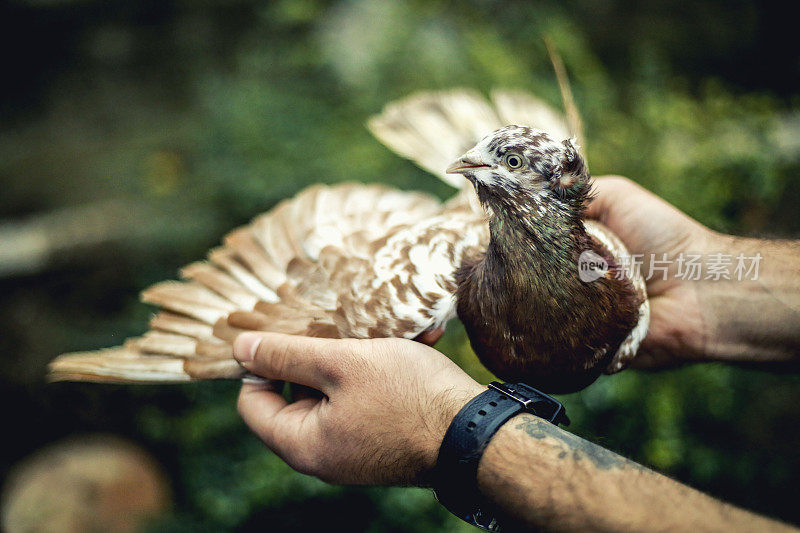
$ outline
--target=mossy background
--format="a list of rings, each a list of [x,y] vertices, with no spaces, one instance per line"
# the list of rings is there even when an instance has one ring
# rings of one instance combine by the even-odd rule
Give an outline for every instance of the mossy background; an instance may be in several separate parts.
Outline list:
[[[348,527],[355,531],[471,530],[441,509],[427,490],[335,487],[293,472],[249,434],[235,412],[236,383],[141,387],[42,383],[45,363],[63,351],[113,345],[144,330],[151,310],[137,302],[137,292],[155,281],[176,276],[177,267],[201,257],[227,231],[313,182],[377,181],[448,197],[450,188],[382,147],[363,127],[365,119],[388,102],[416,90],[466,86],[485,91],[494,86],[524,88],[559,106],[559,93],[542,38],[548,35],[563,56],[584,121],[592,172],[626,174],[714,229],[738,234],[797,237],[800,232],[800,101],[797,93],[800,58],[787,17],[776,4],[741,1],[727,2],[495,1],[287,0],[275,2],[227,1],[16,0],[0,6],[5,75],[0,106],[0,217],[8,222],[55,209],[110,199],[130,203],[137,232],[99,249],[70,251],[39,271],[0,277],[0,380],[7,435],[0,459],[0,475],[34,448],[74,432],[107,431],[128,436],[152,451],[169,473],[177,501],[173,514],[152,525],[155,531],[207,531]],[[800,477],[800,381],[791,368],[760,370],[708,364],[655,373],[629,372],[603,378],[581,393],[563,396],[576,433],[730,502],[800,524],[794,489]],[[438,347],[483,381],[491,379],[472,355],[462,329],[456,324]]]

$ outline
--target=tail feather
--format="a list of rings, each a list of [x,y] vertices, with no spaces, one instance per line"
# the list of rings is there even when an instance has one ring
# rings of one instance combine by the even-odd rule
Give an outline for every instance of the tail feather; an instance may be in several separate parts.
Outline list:
[[[264,257],[282,275],[277,277],[280,281],[275,285],[270,284],[270,287],[277,288],[285,279],[285,268],[289,261],[296,257],[305,255],[303,249],[297,242],[297,237],[291,223],[286,221],[287,215],[290,211],[290,205],[286,202],[282,202],[276,208],[266,215],[256,218],[250,230],[250,237],[259,244]]]
[[[197,340],[186,336],[156,331],[150,331],[141,337],[129,339],[125,342],[124,347],[132,351],[147,354],[157,354],[181,357],[192,357],[196,356]]]
[[[49,367],[49,380],[54,381],[128,382],[134,381],[143,382],[172,383],[191,381],[192,377],[185,369],[184,359],[175,357],[146,355],[123,348],[113,348],[92,352],[80,352],[62,355],[52,362]]]
[[[218,321],[213,328],[213,333],[215,338],[219,339],[232,344],[236,337],[240,334],[249,330],[231,325],[228,319],[224,319]]]
[[[259,298],[245,288],[238,282],[223,271],[208,263],[204,262],[195,262],[181,269],[181,276],[185,279],[191,279],[201,284],[227,299],[239,308],[252,308],[259,299]]]
[[[224,238],[224,244],[233,251],[241,262],[268,288],[273,291],[277,290],[286,280],[285,272],[279,269],[267,254],[263,246],[254,239],[251,227],[243,227],[232,232]]]
[[[200,339],[205,338],[211,338],[214,334],[214,328],[206,324],[190,318],[165,311],[162,311],[154,315],[150,322],[150,327],[153,329]]]
[[[209,325],[213,325],[218,320],[227,315],[227,311],[218,307],[205,304],[197,300],[193,300],[183,295],[180,290],[180,284],[177,282],[163,282],[144,291],[141,296],[142,301],[163,307],[164,309],[193,318]]]
[[[184,361],[184,371],[189,375],[191,380],[224,379],[240,379],[249,375],[231,356],[223,358],[215,358],[191,359]]]
[[[235,279],[245,288],[250,291],[261,300],[273,302],[278,301],[277,294],[263,283],[252,273],[245,267],[243,263],[237,260],[236,253],[230,249],[221,247],[213,249],[209,252],[209,257],[210,261],[228,273],[231,277]]]
[[[156,284],[144,291],[143,296],[160,299],[179,300],[191,304],[195,304],[206,308],[218,310],[222,312],[229,312],[236,309],[236,305],[229,300],[221,296],[208,288],[203,284],[192,281],[187,282],[169,281],[164,281]]]
[[[233,357],[232,341],[226,342],[222,341],[219,339],[214,339],[212,340],[202,340],[197,342],[196,347],[196,355],[200,358],[223,359],[232,359]]]

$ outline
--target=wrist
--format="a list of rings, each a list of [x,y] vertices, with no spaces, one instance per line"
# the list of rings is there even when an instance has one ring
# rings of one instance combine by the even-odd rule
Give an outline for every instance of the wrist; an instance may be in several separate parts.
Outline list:
[[[422,440],[424,463],[418,484],[425,487],[430,487],[432,483],[432,474],[436,465],[439,449],[449,426],[461,409],[471,400],[486,390],[486,386],[471,379],[469,383],[465,383],[457,387],[448,387],[434,396],[430,404],[436,406],[434,418],[426,425],[429,431],[425,432]]]
[[[728,322],[736,322],[733,317],[741,315],[741,302],[737,297],[738,287],[724,279],[715,279],[708,274],[711,263],[719,257],[732,258],[743,251],[741,244],[744,239],[711,230],[698,224],[698,231],[691,240],[691,246],[686,247],[690,254],[698,254],[702,259],[701,274],[696,278],[681,280],[669,289],[671,299],[677,307],[671,311],[677,318],[661,326],[669,329],[660,335],[668,344],[666,349],[677,362],[703,362],[717,359],[731,348],[731,343],[736,342],[729,334]],[[720,313],[720,307],[726,307],[726,312]]]
[[[520,413],[528,413],[541,422],[556,427],[559,423],[569,424],[563,405],[553,398],[525,384],[492,382],[482,393],[467,403],[458,413],[448,428],[439,451],[434,477],[434,487],[440,503],[457,516],[469,523],[492,531],[497,525],[491,504],[480,492],[478,482],[478,470],[485,450],[497,432],[510,420]]]
[[[717,234],[709,253],[724,253],[732,259],[730,279],[704,280],[698,287],[698,296],[707,332],[703,350],[704,360],[723,361],[771,362],[796,360],[797,348],[800,343],[796,333],[800,324],[800,292],[797,281],[796,244],[787,242],[748,238]],[[733,268],[737,263],[737,257],[749,258],[751,263],[758,263],[757,269],[744,276],[735,275]]]
[[[719,280],[703,279],[695,283],[695,292],[698,302],[699,318],[704,327],[701,342],[696,346],[697,350],[693,359],[699,361],[712,361],[718,359],[722,353],[728,350],[733,339],[727,339],[727,327],[726,323],[732,315],[738,314],[739,303],[736,297],[736,287],[728,284],[722,286]],[[709,230],[709,235],[703,255],[707,258],[712,254],[720,254],[733,255],[736,248],[736,237]],[[720,314],[719,309],[723,302],[731,308],[727,317]],[[728,348],[722,347],[728,344]]]

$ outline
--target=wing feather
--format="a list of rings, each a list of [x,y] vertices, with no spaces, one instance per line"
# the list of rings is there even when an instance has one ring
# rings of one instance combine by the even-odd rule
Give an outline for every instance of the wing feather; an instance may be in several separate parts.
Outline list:
[[[231,342],[243,331],[254,330],[332,337],[414,336],[430,328],[443,326],[454,314],[455,270],[466,253],[477,253],[486,240],[485,222],[469,209],[443,207],[436,199],[419,193],[402,192],[382,186],[346,184],[331,187],[313,186],[226,236],[222,247],[210,251],[208,261],[195,262],[180,270],[184,281],[163,281],[142,292],[142,300],[162,308],[150,321],[151,331],[116,348],[62,355],[51,363],[50,379],[115,382],[177,382],[201,379],[242,377],[245,373],[232,358]]]
[[[622,343],[606,369],[605,374],[612,374],[620,371],[627,367],[635,356],[642,341],[648,332],[650,319],[650,307],[647,295],[645,278],[639,269],[629,269],[630,279],[636,291],[641,302],[639,309],[639,316],[637,324],[628,336]],[[592,220],[586,220],[585,225],[588,234],[599,241],[622,265],[626,264],[622,259],[631,256],[623,242],[610,230],[599,222]]]

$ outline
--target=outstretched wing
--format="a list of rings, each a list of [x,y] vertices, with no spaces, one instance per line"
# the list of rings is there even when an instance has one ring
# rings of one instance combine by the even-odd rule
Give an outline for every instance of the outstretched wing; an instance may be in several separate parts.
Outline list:
[[[143,301],[162,307],[151,321],[151,330],[141,337],[130,339],[122,346],[99,351],[62,355],[50,364],[52,380],[131,382],[176,382],[200,379],[242,377],[243,371],[232,357],[231,342],[241,331],[256,330],[327,337],[363,337],[394,336],[412,338],[424,331],[441,326],[454,315],[455,270],[467,254],[479,253],[488,240],[482,220],[473,211],[457,207],[444,207],[430,196],[382,187],[347,184],[333,187],[314,186],[226,236],[224,246],[210,251],[207,261],[194,263],[181,270],[184,281],[164,281],[142,292]]]

